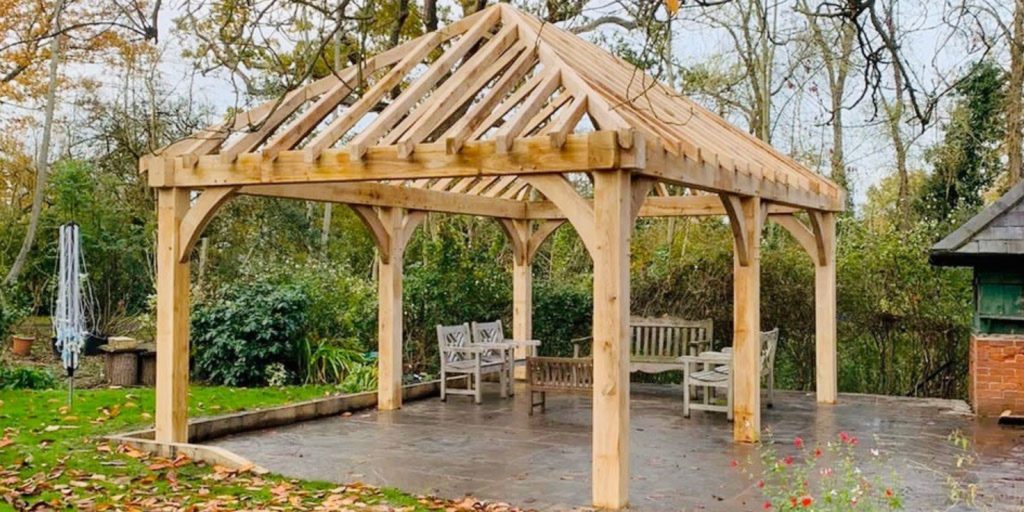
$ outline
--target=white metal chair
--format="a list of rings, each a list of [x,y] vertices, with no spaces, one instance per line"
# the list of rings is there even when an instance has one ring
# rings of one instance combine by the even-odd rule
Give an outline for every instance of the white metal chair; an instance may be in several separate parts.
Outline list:
[[[449,326],[436,325],[438,339],[441,373],[441,401],[446,400],[448,394],[473,395],[476,404],[482,403],[481,387],[482,376],[491,373],[499,373],[502,399],[507,397],[508,382],[507,378],[509,374],[503,355],[496,359],[488,360],[483,355],[490,351],[507,351],[507,346],[499,344],[473,343],[471,338],[469,324]],[[447,384],[448,375],[468,375],[469,383],[466,389],[448,389]]]

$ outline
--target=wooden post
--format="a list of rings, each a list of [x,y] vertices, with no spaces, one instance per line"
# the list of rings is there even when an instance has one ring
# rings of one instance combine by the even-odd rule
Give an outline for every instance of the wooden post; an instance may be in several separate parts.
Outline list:
[[[821,245],[824,249],[823,260],[816,261],[815,272],[816,359],[816,385],[817,403],[835,404],[837,397],[837,335],[836,312],[836,257],[835,214],[831,212],[810,214],[817,217],[814,222],[816,235],[821,238]]]
[[[379,348],[378,353],[378,410],[395,410],[401,407],[402,399],[401,392],[403,329],[403,284],[404,238],[401,236],[405,214],[401,208],[385,207],[379,210],[380,219],[388,235],[382,242],[388,244],[387,250],[382,250],[379,262],[378,283],[379,300],[378,323]]]
[[[179,228],[189,206],[189,190],[180,188],[167,188],[158,190],[157,297],[156,342],[157,346],[155,440],[159,442],[188,442],[187,413],[189,357],[189,263],[186,257],[183,262],[179,256],[183,242]]]
[[[529,221],[523,220],[512,220],[513,224],[517,233],[526,233],[525,239],[521,249],[517,248],[514,258],[513,275],[513,316],[512,323],[513,339],[520,340],[532,340],[532,256],[526,246],[529,239]],[[515,349],[515,360],[524,359],[528,354],[528,348],[518,345]],[[521,380],[526,378],[525,365],[514,367],[514,378]]]
[[[730,222],[738,221],[739,226],[733,225],[734,232],[741,235],[734,238],[734,317],[733,376],[734,440],[740,442],[758,442],[761,427],[760,416],[761,349],[760,344],[760,242],[763,219],[761,212],[762,206],[759,198],[732,198],[735,216],[730,215]]]
[[[630,259],[629,248],[632,229],[630,172],[626,171],[594,172],[594,225],[601,227],[594,232],[595,248],[593,252],[594,274],[593,357],[594,361],[592,475],[593,505],[598,508],[620,509],[628,505],[629,461],[629,351]]]

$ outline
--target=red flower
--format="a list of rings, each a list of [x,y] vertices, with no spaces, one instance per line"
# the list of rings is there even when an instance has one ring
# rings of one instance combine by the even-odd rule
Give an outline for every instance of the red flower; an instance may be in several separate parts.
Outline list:
[[[803,439],[801,437],[797,437],[794,439],[794,443],[795,447],[799,449],[803,447],[804,443]]]
[[[885,491],[885,495],[890,498],[893,497],[894,494],[892,489],[888,488]]]
[[[814,455],[816,459],[822,455],[822,452],[820,448],[815,448]]]
[[[737,460],[735,459],[734,459],[730,462],[730,466],[733,468],[739,467],[738,466],[739,464]]]
[[[808,508],[813,502],[813,498],[810,496],[806,495],[802,497],[801,498],[800,503],[803,508]]]
[[[793,507],[797,506],[798,501],[796,497],[790,497],[790,502]]]
[[[764,480],[758,480],[756,484],[756,487],[759,488],[764,488],[765,484]]]
[[[845,443],[849,441],[850,437],[845,431],[841,431],[839,434],[839,439],[843,442]]]
[[[859,442],[858,438],[856,437],[851,437],[849,441],[851,445],[857,445]]]
[[[791,456],[786,456],[783,460],[784,464],[787,465],[792,465],[794,461],[794,458]]]
[[[765,501],[763,505],[763,509],[766,510],[768,510],[772,508],[772,505],[770,501]]]

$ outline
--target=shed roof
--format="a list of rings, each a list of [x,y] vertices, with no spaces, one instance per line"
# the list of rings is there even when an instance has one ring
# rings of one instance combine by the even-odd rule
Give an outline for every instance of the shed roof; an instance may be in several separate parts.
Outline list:
[[[973,265],[993,259],[1024,256],[1024,181],[1020,181],[1005,194],[933,246],[930,255],[930,260],[933,264],[951,266]]]

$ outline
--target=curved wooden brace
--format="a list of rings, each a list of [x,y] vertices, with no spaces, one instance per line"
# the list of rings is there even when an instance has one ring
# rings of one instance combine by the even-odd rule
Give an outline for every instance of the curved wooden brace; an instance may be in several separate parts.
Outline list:
[[[527,261],[532,262],[537,252],[543,243],[561,226],[565,223],[565,219],[559,219],[555,220],[547,220],[541,223],[530,237],[527,247]]]
[[[810,258],[818,265],[824,265],[825,263],[823,246],[816,240],[817,238],[811,228],[799,219],[790,214],[785,215],[773,215],[768,218],[788,231],[807,253]]]
[[[564,175],[554,175],[544,174],[542,175],[524,176],[523,179],[554,203],[561,210],[577,232],[589,252],[593,255],[597,249],[597,234],[593,206],[589,201],[581,197]]]
[[[819,264],[823,266],[833,263],[830,259],[834,259],[835,219],[835,214],[832,212],[824,212],[808,210],[808,216],[814,237],[815,245]]]
[[[188,209],[179,226],[179,237],[182,242],[180,245],[179,262],[184,263],[188,261],[191,252],[198,240],[200,235],[212,219],[216,211],[237,191],[239,187],[220,187],[205,189],[198,197],[193,205]]]
[[[379,210],[370,206],[349,204],[350,208],[369,230],[379,251],[381,262],[390,263],[393,250],[396,245],[400,249],[406,246],[415,230],[427,216],[427,211],[406,211],[399,208],[386,207]]]
[[[369,206],[359,205],[348,205],[352,210],[368,229],[378,249],[380,260],[385,263],[390,263],[391,235],[379,216],[375,208]]]
[[[646,177],[635,177],[632,181],[631,216],[634,221],[637,217],[641,208],[652,189],[655,185],[657,181],[655,179]]]
[[[407,246],[415,230],[426,218],[428,212],[416,210],[406,212],[403,220],[399,240],[402,247]]]
[[[732,195],[720,194],[721,199],[727,215],[729,219],[729,224],[733,233],[734,241],[734,248],[740,265],[745,266],[749,265],[749,255],[747,249],[748,247],[746,219],[743,212],[742,205],[740,197]]]
[[[528,221],[515,219],[497,218],[499,226],[512,244],[513,248],[513,256],[518,264],[524,264],[528,261],[527,257],[530,225]]]
[[[516,263],[521,265],[532,264],[534,257],[542,244],[566,221],[562,219],[548,220],[539,223],[534,230],[531,220],[497,218],[499,225],[511,242]]]

